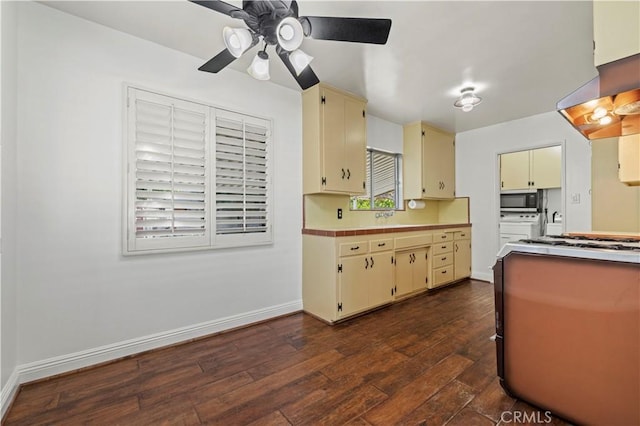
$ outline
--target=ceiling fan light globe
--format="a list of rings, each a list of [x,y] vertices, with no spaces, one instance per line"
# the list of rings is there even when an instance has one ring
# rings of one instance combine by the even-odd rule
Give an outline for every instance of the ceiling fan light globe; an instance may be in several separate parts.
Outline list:
[[[314,58],[301,50],[297,49],[290,53],[289,58],[292,65],[297,75],[300,75],[304,70],[310,63]]]
[[[254,58],[251,64],[247,69],[248,74],[254,78],[258,80],[270,80],[269,67],[268,55],[265,51],[260,51]]]
[[[465,112],[470,112],[473,108],[474,107],[473,104],[466,104],[462,106],[462,111]]]
[[[304,36],[303,28],[300,22],[296,18],[289,16],[281,20],[276,29],[277,40],[279,45],[284,49],[288,51],[293,51],[299,48],[302,43]]]
[[[253,40],[253,36],[249,30],[244,28],[239,28],[223,27],[223,39],[227,49],[234,57],[239,58],[252,44]]]

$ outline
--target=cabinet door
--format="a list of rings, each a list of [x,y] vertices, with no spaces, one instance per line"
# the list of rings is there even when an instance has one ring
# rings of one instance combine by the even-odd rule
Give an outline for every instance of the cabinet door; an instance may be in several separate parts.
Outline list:
[[[342,309],[338,311],[338,316],[343,317],[365,309],[369,306],[368,301],[368,291],[367,276],[365,267],[369,262],[368,256],[352,256],[354,257],[340,258],[340,263],[342,266],[342,272],[338,273],[339,281],[339,303]]]
[[[396,252],[395,267],[395,287],[396,291],[395,293],[396,297],[405,295],[411,292],[413,288],[413,264],[415,255],[413,251]]]
[[[422,173],[424,193],[424,197],[429,198],[453,198],[455,187],[455,164],[453,139],[452,135],[438,131],[425,126],[423,129],[424,133],[423,140],[423,173]]]
[[[561,156],[562,150],[561,146],[550,147],[532,150],[530,159],[532,187],[537,189],[556,188],[561,188]]]
[[[434,180],[430,186],[434,192],[434,197],[441,198],[454,198],[455,190],[455,154],[454,137],[450,134],[432,131],[427,135],[432,138],[434,143],[429,145],[429,149],[433,150],[430,156],[431,162],[430,167],[433,167],[435,171]]]
[[[618,176],[620,181],[628,185],[640,185],[640,135],[630,135],[621,137],[618,140]]]
[[[471,247],[470,240],[460,240],[458,241],[454,241],[454,278],[455,280],[467,277],[469,277],[471,273]]]
[[[369,256],[370,260],[367,275],[367,280],[369,284],[369,306],[372,307],[390,302],[392,299],[391,289],[393,284],[393,275],[392,252],[374,254]]]
[[[524,189],[529,189],[530,176],[529,171],[529,151],[521,151],[519,152],[509,153],[500,155],[500,165],[501,187],[502,190]]]
[[[324,88],[322,94],[324,101],[322,105],[322,115],[321,126],[323,134],[322,146],[323,166],[323,175],[326,179],[326,184],[323,188],[327,191],[343,191],[346,174],[344,163],[345,152],[344,147],[345,123],[345,105],[343,95],[330,89]]]
[[[345,98],[344,103],[345,118],[344,157],[344,167],[347,173],[344,183],[344,189],[351,194],[355,194],[364,193],[365,172],[366,164],[366,129],[365,106],[363,102],[349,98]]]
[[[427,288],[428,281],[427,250],[426,248],[422,248],[414,251],[415,256],[415,260],[413,264],[412,279],[412,291],[415,291]]]

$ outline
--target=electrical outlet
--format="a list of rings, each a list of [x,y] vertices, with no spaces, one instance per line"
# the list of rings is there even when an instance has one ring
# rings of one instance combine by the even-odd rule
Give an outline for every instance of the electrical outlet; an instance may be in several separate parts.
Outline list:
[[[580,193],[573,193],[571,196],[571,204],[580,204]]]
[[[342,210],[343,209],[339,208],[337,210],[337,217],[338,219],[342,219]]]

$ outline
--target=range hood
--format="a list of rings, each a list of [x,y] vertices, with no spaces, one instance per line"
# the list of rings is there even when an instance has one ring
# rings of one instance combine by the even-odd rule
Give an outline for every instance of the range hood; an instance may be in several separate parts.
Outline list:
[[[589,140],[630,135],[640,133],[640,53],[596,67],[599,75],[557,103],[557,109],[572,125]]]

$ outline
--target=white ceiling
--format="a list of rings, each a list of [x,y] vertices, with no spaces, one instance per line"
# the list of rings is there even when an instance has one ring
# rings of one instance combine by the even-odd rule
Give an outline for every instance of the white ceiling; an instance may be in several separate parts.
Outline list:
[[[392,18],[393,22],[388,42],[385,46],[306,39],[301,48],[315,58],[311,65],[321,81],[366,97],[371,114],[399,124],[417,120],[424,120],[444,129],[459,132],[554,110],[556,102],[596,75],[592,54],[592,1],[468,1],[409,1],[298,1],[300,15]],[[201,58],[205,62],[224,48],[221,33],[224,26],[245,26],[243,22],[184,0],[172,1],[89,1],[45,2],[50,6],[104,25]],[[473,82],[484,101],[471,112],[465,113],[451,106],[465,82]],[[299,91],[299,86],[271,50],[271,82]],[[230,65],[234,69],[244,73],[259,46]],[[241,7],[241,1],[230,0],[231,4]],[[215,74],[210,74],[211,80],[219,77]]]

